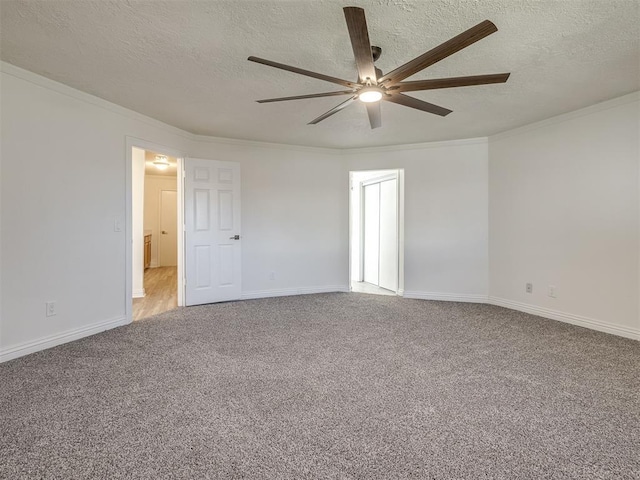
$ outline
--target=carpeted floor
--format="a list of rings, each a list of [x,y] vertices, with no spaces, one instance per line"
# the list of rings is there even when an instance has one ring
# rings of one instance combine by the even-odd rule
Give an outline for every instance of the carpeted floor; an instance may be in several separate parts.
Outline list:
[[[640,478],[640,343],[493,306],[425,301],[361,294],[323,294],[247,301],[181,309],[0,365],[0,478],[123,479],[634,479]]]

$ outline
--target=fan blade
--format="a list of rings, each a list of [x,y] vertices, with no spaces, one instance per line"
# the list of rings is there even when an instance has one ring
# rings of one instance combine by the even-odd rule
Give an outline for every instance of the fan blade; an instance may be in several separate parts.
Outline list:
[[[366,103],[366,107],[371,127],[373,129],[381,127],[381,111],[380,102],[374,102],[370,103]]]
[[[385,82],[387,87],[397,84],[406,78],[478,41],[491,34],[497,31],[497,27],[488,20],[486,20],[416,58],[388,73],[379,79],[379,83]]]
[[[505,83],[509,77],[511,73],[503,73],[501,74],[493,74],[472,76],[456,77],[440,79],[435,79],[415,81],[398,83],[388,91],[392,92],[402,92],[459,87],[480,85],[500,83]]]
[[[309,125],[316,124],[334,114],[347,107],[353,103],[357,97],[355,96],[350,98],[344,102],[338,105],[332,109],[320,116],[310,122],[309,121]]]
[[[412,97],[398,93],[387,96],[384,96],[383,99],[390,102],[402,105],[444,117],[453,111]]]
[[[254,62],[292,72],[329,82],[339,84],[353,89],[359,85],[356,83],[341,79],[310,71],[287,65],[256,57],[250,56],[247,60]]]
[[[364,9],[357,7],[344,7],[344,13],[358,71],[359,79],[360,83],[365,83],[367,79],[370,79],[372,85],[377,85],[377,80],[368,33]]]
[[[321,93],[305,95],[294,96],[257,100],[257,103],[266,103],[283,101],[303,99],[324,97],[342,95],[353,94],[355,91],[350,90],[346,91],[341,91]]]

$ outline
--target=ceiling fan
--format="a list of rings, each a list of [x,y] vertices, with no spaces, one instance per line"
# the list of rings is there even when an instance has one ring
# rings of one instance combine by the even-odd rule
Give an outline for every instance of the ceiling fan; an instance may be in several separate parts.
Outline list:
[[[345,95],[349,95],[348,99],[308,123],[316,124],[351,105],[358,99],[366,104],[371,129],[381,127],[380,100],[402,105],[444,117],[453,111],[446,108],[426,102],[404,94],[403,92],[489,84],[506,82],[511,73],[492,74],[411,81],[403,82],[403,80],[497,31],[497,27],[491,22],[486,20],[390,72],[385,74],[373,65],[381,53],[381,48],[370,45],[364,10],[358,7],[344,7],[344,12],[358,71],[358,80],[353,82],[252,56],[248,57],[250,61],[274,67],[347,87],[348,90],[257,100],[262,103]]]

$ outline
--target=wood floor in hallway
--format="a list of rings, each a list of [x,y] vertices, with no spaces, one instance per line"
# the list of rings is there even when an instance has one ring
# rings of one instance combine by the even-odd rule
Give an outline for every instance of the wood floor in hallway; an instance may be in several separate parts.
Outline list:
[[[144,281],[145,297],[133,299],[133,321],[139,320],[157,314],[176,308],[177,308],[177,267],[159,267],[146,269],[144,273]]]

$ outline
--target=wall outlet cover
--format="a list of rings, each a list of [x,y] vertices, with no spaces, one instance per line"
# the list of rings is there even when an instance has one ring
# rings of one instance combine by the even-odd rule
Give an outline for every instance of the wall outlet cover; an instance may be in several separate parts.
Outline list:
[[[56,302],[54,301],[49,301],[51,302],[46,302],[46,315],[47,317],[54,316],[57,314],[56,307]]]

